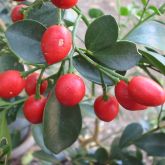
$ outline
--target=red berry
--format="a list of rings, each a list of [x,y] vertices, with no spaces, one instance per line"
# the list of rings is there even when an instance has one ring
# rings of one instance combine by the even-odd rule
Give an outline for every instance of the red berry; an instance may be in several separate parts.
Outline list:
[[[83,80],[78,76],[74,74],[67,74],[62,76],[58,79],[58,80],[56,84],[55,91],[56,96],[60,103],[61,103],[66,106],[73,106],[79,103],[83,98],[85,94],[85,85]]]
[[[8,99],[18,96],[24,88],[25,86],[25,80],[21,77],[21,73],[19,71],[13,70],[10,70],[6,71],[0,74],[0,97],[3,98]]]
[[[78,0],[51,0],[53,4],[59,8],[63,9],[67,9],[71,8],[77,4]]]
[[[13,0],[19,2],[25,1],[26,0]]]
[[[117,117],[119,110],[119,106],[118,102],[115,97],[111,96],[107,99],[109,100],[104,100],[103,96],[99,96],[95,101],[94,105],[94,109],[96,114],[99,119],[105,121],[105,122],[109,122],[113,120],[113,119]]]
[[[130,82],[128,86],[128,89],[129,93],[134,100],[139,103],[148,106],[157,106],[162,105],[165,101],[165,93],[162,87],[159,85],[154,81],[146,77],[138,76],[136,77],[134,77]]]
[[[19,4],[21,5],[16,5],[18,6],[14,7],[11,13],[11,18],[13,22],[16,22],[24,19],[24,15],[21,13],[21,9],[27,7],[27,6],[23,4]]]
[[[32,95],[36,93],[37,79],[38,81],[39,75],[38,73],[33,73],[27,77],[26,82],[25,89],[28,95]],[[48,84],[49,83],[45,80],[46,81],[43,81],[40,87],[40,93],[42,94],[46,91]]]
[[[42,95],[40,99],[36,99],[35,96],[36,95],[32,95],[25,101],[24,105],[23,110],[25,116],[27,120],[33,124],[38,124],[42,122],[44,109],[46,104],[47,99],[43,96]]]
[[[43,52],[45,58],[48,64],[51,64],[56,63],[64,59],[68,54],[72,46],[72,37],[71,33],[68,29],[63,26],[58,25],[54,25],[54,26],[49,27],[45,32],[42,38],[41,44],[41,48]]]
[[[125,108],[125,109],[134,111],[135,110],[143,110],[147,108],[146,106],[139,104],[133,100],[133,98],[129,95],[128,88],[128,84],[122,80],[116,85],[115,90],[115,95],[120,105]]]

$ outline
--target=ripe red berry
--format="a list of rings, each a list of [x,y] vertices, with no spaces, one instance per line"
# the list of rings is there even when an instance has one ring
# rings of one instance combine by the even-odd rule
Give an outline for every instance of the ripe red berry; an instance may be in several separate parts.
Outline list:
[[[71,8],[77,4],[78,0],[51,0],[53,4],[59,8],[63,9],[67,9]]]
[[[107,99],[109,100],[104,100],[103,96],[100,96],[95,100],[94,105],[94,109],[96,114],[99,119],[105,121],[105,122],[109,122],[113,120],[113,119],[117,117],[119,110],[119,106],[118,102],[115,97],[111,96]]]
[[[74,74],[67,74],[62,76],[58,79],[58,80],[56,84],[55,91],[56,96],[60,103],[61,103],[66,106],[73,106],[79,103],[83,98],[85,94],[85,85],[83,80],[78,76]]]
[[[21,5],[16,5],[18,6],[14,7],[11,13],[11,18],[13,22],[16,22],[24,19],[24,15],[21,13],[21,9],[27,7],[27,6],[23,4],[19,4]]]
[[[32,95],[36,93],[37,79],[38,81],[39,75],[38,73],[32,73],[32,74],[28,76],[26,80],[25,89],[28,95]],[[40,87],[40,93],[42,94],[46,91],[48,84],[47,80],[43,81]]]
[[[130,82],[128,86],[128,89],[129,93],[134,100],[139,103],[148,106],[157,106],[162,105],[165,101],[165,93],[162,87],[159,85],[154,81],[146,77],[138,76],[136,77],[134,77]]]
[[[45,58],[48,64],[51,64],[56,63],[64,59],[68,54],[72,46],[72,37],[71,33],[68,29],[63,26],[58,25],[54,25],[54,26],[49,27],[45,32],[42,38],[41,44],[41,48],[43,52]]]
[[[0,74],[0,97],[3,98],[8,99],[18,96],[24,88],[25,86],[25,80],[21,77],[21,73],[19,71],[13,70],[10,70],[6,71]]]
[[[46,104],[47,99],[43,96],[42,95],[40,99],[36,99],[35,96],[36,95],[30,95],[32,96],[28,96],[30,97],[25,101],[23,109],[24,114],[27,120],[33,124],[38,124],[42,122],[44,109]]]
[[[125,108],[125,109],[134,111],[135,110],[143,110],[147,108],[146,106],[139,104],[133,100],[133,98],[129,95],[128,88],[128,84],[122,80],[115,86],[115,95],[120,105]]]

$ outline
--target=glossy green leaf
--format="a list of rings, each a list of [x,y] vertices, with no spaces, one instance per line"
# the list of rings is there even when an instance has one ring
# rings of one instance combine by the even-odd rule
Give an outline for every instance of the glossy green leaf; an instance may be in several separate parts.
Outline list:
[[[165,36],[164,38],[165,30],[165,24],[155,21],[144,22],[141,26],[138,27],[124,39],[126,39],[130,41],[135,42],[135,43],[144,45],[150,48],[157,49],[164,51],[165,51]]]
[[[119,145],[120,139],[121,138],[117,137],[112,141],[112,144],[110,146],[110,160],[116,159],[120,159],[121,157],[121,153],[122,155],[121,151],[122,151]]]
[[[136,46],[134,43],[126,41],[121,41],[119,42],[118,42],[112,46],[106,48],[99,51],[94,52],[93,56],[101,63],[112,69],[120,71],[124,71],[129,69],[135,66],[140,61],[141,57],[137,50]]]
[[[90,81],[95,82],[93,83],[101,84],[100,74],[98,70],[91,64],[84,59],[80,56],[75,56],[73,60],[73,62],[74,66],[79,73],[84,77]],[[105,84],[109,85],[113,85],[114,84],[105,74],[104,77]]]
[[[104,148],[98,148],[95,153],[95,157],[98,162],[98,163],[105,164],[106,164],[106,163],[108,160],[109,155],[106,149]]]
[[[22,64],[20,62],[19,64],[19,59],[13,55],[7,54],[3,55],[0,55],[0,72],[7,70],[12,70],[10,69],[15,70],[24,71],[24,68]]]
[[[115,18],[110,15],[108,15],[100,17],[91,23],[88,28],[85,37],[85,42],[86,48],[90,50],[95,52],[96,51],[104,49],[112,45],[117,41],[118,35],[118,26],[116,22]]]
[[[54,25],[54,24],[58,24],[58,12],[54,5],[51,5],[53,4],[49,2],[45,2],[42,6],[42,7],[38,9],[38,8],[31,10],[30,11],[28,14],[27,20],[28,19],[30,19],[35,20],[39,22],[48,27]]]
[[[73,144],[76,141],[81,130],[82,124],[82,119],[79,105],[72,107],[67,107],[60,104],[57,100],[55,96],[54,89],[53,89],[50,95],[44,114],[44,120],[43,124],[44,130],[44,142],[46,146],[48,149],[56,154],[62,151]]]
[[[104,15],[103,11],[97,8],[91,8],[88,12],[89,16],[92,18],[97,18]]]
[[[0,140],[5,139],[7,140],[7,143],[10,147],[10,151],[12,147],[11,139],[8,126],[7,124],[6,115],[6,111],[2,111],[1,113],[0,111]]]
[[[33,153],[33,156],[39,159],[39,160],[43,160],[47,162],[50,162],[56,164],[56,163],[59,164],[60,162],[55,158],[56,157],[52,155],[44,152],[45,151],[39,150],[41,151],[37,151]]]
[[[153,156],[157,156],[164,157],[165,155],[165,144],[164,142],[165,138],[165,134],[163,133],[156,133],[152,134],[149,134],[140,138],[140,139],[136,141],[135,145],[140,148],[147,152],[147,154]]]
[[[159,54],[154,52],[148,51],[147,50],[143,51],[140,50],[140,52],[149,62],[151,64],[155,67],[160,70],[161,73],[165,74],[165,56]]]
[[[37,145],[46,153],[50,154],[51,153],[47,148],[44,143],[43,134],[43,127],[40,123],[39,125],[32,125],[32,134]]]
[[[119,144],[121,140],[120,138],[115,138],[112,143],[111,148],[110,155],[110,159],[111,161],[109,162],[112,162],[112,160],[120,160],[118,161],[122,162],[123,165],[143,165],[142,161],[141,157],[142,159],[141,155],[140,158],[138,154],[137,156],[137,151],[128,150],[127,148],[121,148],[120,144]]]
[[[137,123],[131,123],[133,124],[129,124],[125,129],[120,139],[120,140],[119,144],[121,148],[126,147],[133,143],[134,141],[135,140],[141,136],[143,132],[143,129],[141,125]]]
[[[42,52],[41,53],[40,43],[42,36],[46,29],[44,26],[37,22],[32,20],[23,20],[25,21],[20,21],[12,25],[7,29],[6,33],[6,37],[8,41],[8,44],[11,50],[20,58],[25,61],[32,63],[44,63],[45,61]]]

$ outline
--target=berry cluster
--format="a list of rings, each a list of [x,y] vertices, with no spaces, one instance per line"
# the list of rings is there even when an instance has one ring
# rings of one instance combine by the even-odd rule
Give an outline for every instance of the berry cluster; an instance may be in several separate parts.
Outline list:
[[[127,83],[122,80],[115,86],[115,96],[109,96],[106,100],[104,96],[100,96],[95,100],[94,107],[95,112],[99,119],[107,122],[111,121],[118,115],[119,109],[119,104],[126,109],[131,111],[140,110],[144,110],[151,106],[157,106],[162,105],[165,101],[165,92],[163,88],[151,79],[142,76],[132,77],[131,82]],[[8,70],[0,74],[0,97],[4,99],[9,99],[18,96],[24,89],[29,96],[25,102],[23,109],[25,117],[33,124],[37,124],[42,122],[43,115],[45,106],[48,99],[49,98],[45,97],[48,86],[48,82],[43,76],[40,86],[40,95],[39,99],[36,95],[38,80],[40,75],[36,73],[29,74],[25,80],[23,76],[19,71],[13,70]],[[55,25],[48,28],[44,33],[42,37],[41,44],[41,48],[42,52],[47,64],[51,65],[59,62],[65,59],[69,53],[72,47],[72,34],[67,28],[62,25]],[[59,102],[65,106],[74,106],[78,104],[83,98],[86,90],[84,82],[80,77],[72,73],[68,73],[59,77],[57,81],[54,89],[54,93]],[[52,0],[53,4],[62,9],[67,9],[72,7],[77,4],[77,0]],[[24,19],[24,16],[21,9],[28,7],[25,5],[20,4],[14,8],[11,14],[11,17],[14,22]],[[18,2],[23,1],[21,0],[17,0]]]
[[[125,81],[121,80],[115,87],[115,94],[116,98],[112,96],[110,96],[107,100],[102,96],[99,97],[95,100],[94,107],[96,115],[102,120],[108,122],[114,119],[117,115],[119,111],[119,104],[124,108],[131,111],[145,110],[149,107],[152,107],[162,105],[165,101],[165,92],[163,88],[154,81],[146,77],[140,76],[136,76],[138,77],[133,77],[131,81],[127,84]]]

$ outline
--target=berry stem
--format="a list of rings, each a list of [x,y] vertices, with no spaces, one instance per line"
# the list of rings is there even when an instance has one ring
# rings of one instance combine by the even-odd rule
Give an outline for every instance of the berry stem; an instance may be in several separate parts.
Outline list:
[[[107,89],[107,87],[104,81],[103,75],[101,71],[99,71],[100,75],[101,82],[102,84],[103,94],[103,98],[105,101],[108,100]]]
[[[42,67],[41,72],[37,81],[36,92],[36,96],[35,97],[36,99],[40,99],[41,98],[40,93],[40,88],[42,81],[42,77],[45,70],[45,68],[43,68]]]
[[[61,77],[59,76],[63,73],[65,64],[65,60],[63,61],[62,61],[61,65],[57,74],[57,77]]]
[[[113,81],[115,82],[113,83],[118,83],[120,79],[125,81],[128,82],[128,79],[127,78],[123,76],[108,68],[102,66],[97,63],[90,58],[81,51],[80,49],[76,48],[76,50],[81,56],[82,57],[90,63],[99,70],[105,74]]]
[[[106,71],[113,76],[125,81],[126,82],[128,83],[129,82],[128,78],[127,78],[123,76],[118,73],[115,72],[115,71],[108,68],[104,67],[100,65],[99,65],[101,69],[104,69],[102,70]]]
[[[73,64],[73,56],[75,51],[76,45],[75,47],[76,43],[76,36],[79,23],[80,20],[82,16],[83,15],[79,14],[75,22],[74,27],[72,32],[72,36],[73,40],[72,43],[73,47],[72,50],[69,55],[69,73],[72,73],[73,71],[73,67],[74,69]]]
[[[155,16],[156,14],[156,12],[154,12],[154,13],[150,15],[144,19],[140,22],[138,22],[126,35],[121,39],[123,40],[127,38],[132,32],[142,24],[147,21],[151,18]],[[165,3],[163,3],[158,10],[163,14],[165,11]]]
[[[8,102],[4,105],[4,109],[1,111],[6,111],[10,109],[15,105],[23,103],[27,98],[23,98],[23,99],[13,102]]]
[[[93,81],[91,84],[91,97],[95,97],[95,83]]]
[[[69,70],[68,71],[69,73],[73,73],[74,68],[73,65],[73,61],[74,49],[72,49],[71,53],[69,55]]]
[[[127,82],[128,84],[129,80],[128,79],[121,75],[115,72],[115,71],[108,68],[104,67],[101,65],[99,65],[100,68],[106,71],[115,77],[119,77],[118,78],[123,80]],[[81,50],[86,52],[88,55],[93,56],[94,56],[92,52],[88,50],[81,48],[80,47]]]
[[[82,15],[82,19],[84,23],[88,26],[90,25],[90,24],[86,16],[83,14],[82,13],[78,6],[72,8],[78,15]]]
[[[28,71],[26,71],[21,73],[22,77],[24,77],[24,78],[28,76],[30,74],[38,70],[43,68],[44,69],[47,67],[44,65],[40,66],[42,65],[38,66],[40,65],[36,66],[34,66],[36,67]]]
[[[160,127],[161,117],[163,111],[164,103],[161,107],[157,120],[157,127],[159,128]]]
[[[62,10],[59,8],[57,8],[58,18],[58,25],[62,25]]]
[[[25,17],[26,18],[27,18],[30,11],[34,8],[40,6],[42,6],[44,2],[50,1],[48,0],[35,0],[29,7],[25,8],[24,7],[23,13]]]
[[[115,83],[113,84],[117,84],[120,80],[120,79],[108,73],[104,70],[100,68],[99,70],[103,73],[111,79],[109,80],[111,80]]]
[[[150,0],[147,0],[147,2],[144,7],[140,18],[139,21],[139,23],[141,23],[145,14],[147,7],[149,4]]]

